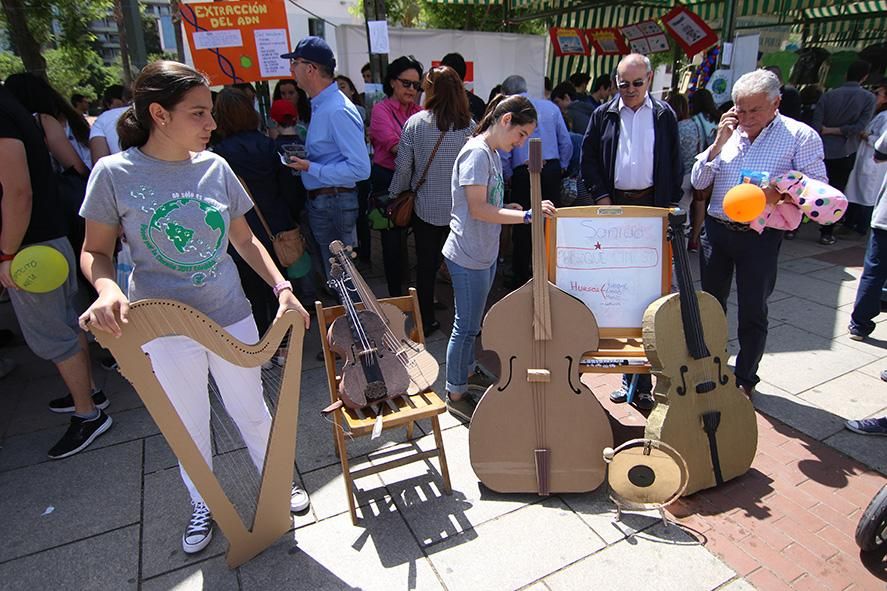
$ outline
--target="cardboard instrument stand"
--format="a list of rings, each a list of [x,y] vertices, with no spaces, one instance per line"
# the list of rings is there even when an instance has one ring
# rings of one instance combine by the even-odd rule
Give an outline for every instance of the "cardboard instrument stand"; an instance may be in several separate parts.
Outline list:
[[[113,354],[123,375],[132,383],[151,415],[208,506],[229,543],[226,561],[230,568],[240,566],[267,548],[292,527],[290,498],[294,467],[299,406],[304,319],[294,311],[287,312],[271,326],[266,335],[256,345],[247,345],[233,338],[219,325],[197,310],[175,301],[154,299],[131,303],[127,324],[121,324],[123,334],[119,338],[102,331],[92,331],[99,343]],[[257,367],[270,360],[287,334],[290,334],[277,407],[273,420],[253,523],[249,527],[244,523],[202,455],[153,372],[151,362],[141,347],[157,338],[171,336],[187,336],[229,362],[242,367]]]

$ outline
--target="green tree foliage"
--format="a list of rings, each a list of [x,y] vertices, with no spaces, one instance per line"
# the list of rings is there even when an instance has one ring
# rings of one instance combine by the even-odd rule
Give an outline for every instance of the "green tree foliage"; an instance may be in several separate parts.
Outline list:
[[[111,84],[119,83],[121,78],[121,68],[119,64],[106,66],[98,55],[94,51],[87,49],[78,49],[62,48],[46,50],[43,54],[47,63],[47,76],[51,84],[66,98],[75,93],[82,94],[92,100],[100,96],[105,87]],[[0,53],[0,79],[4,79],[11,74],[26,71],[21,59],[11,53]]]
[[[501,5],[477,6],[440,4],[423,0],[386,0],[387,21],[392,25],[410,28],[448,29],[500,32],[505,31],[530,34],[544,34],[548,28],[546,22],[541,19],[523,22],[509,28],[505,23],[505,8]],[[362,0],[353,9],[356,16],[364,16],[363,0]],[[518,16],[527,11],[513,10],[510,16]]]
[[[9,10],[18,10],[23,12],[27,20],[28,28],[35,41],[42,45],[53,44],[60,46],[88,48],[95,38],[88,30],[88,26],[91,21],[103,18],[112,7],[112,0],[17,0],[13,2],[4,2],[4,9],[0,14],[0,26],[5,28],[8,24]],[[58,24],[57,28],[53,28],[53,22]]]

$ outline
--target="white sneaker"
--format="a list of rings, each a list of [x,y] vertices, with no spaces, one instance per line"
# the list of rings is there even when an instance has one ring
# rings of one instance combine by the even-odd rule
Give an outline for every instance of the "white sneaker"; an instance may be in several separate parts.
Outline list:
[[[310,500],[306,491],[295,485],[292,485],[290,507],[292,513],[300,513],[308,509],[310,505]]]
[[[196,553],[202,550],[211,542],[214,524],[210,510],[203,502],[192,502],[193,511],[185,533],[182,538],[182,547],[184,552],[188,554]]]

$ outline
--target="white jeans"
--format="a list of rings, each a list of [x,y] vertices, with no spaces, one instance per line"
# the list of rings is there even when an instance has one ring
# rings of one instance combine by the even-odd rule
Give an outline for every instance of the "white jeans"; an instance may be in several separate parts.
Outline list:
[[[261,473],[263,466],[272,420],[264,400],[260,367],[246,368],[231,364],[187,336],[162,337],[145,345],[143,349],[150,356],[155,374],[207,463],[212,470],[212,454],[210,414],[211,410],[208,389],[208,374],[212,373],[227,412],[237,426],[253,462]],[[235,338],[246,343],[257,343],[259,338],[255,322],[252,315],[224,328]],[[193,501],[202,501],[202,497],[180,463],[180,470],[185,485]]]

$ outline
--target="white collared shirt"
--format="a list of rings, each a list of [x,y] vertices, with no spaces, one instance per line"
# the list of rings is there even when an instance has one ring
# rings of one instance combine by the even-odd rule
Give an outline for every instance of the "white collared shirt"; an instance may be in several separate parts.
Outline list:
[[[621,190],[642,190],[653,186],[653,156],[655,135],[654,130],[654,114],[652,102],[648,94],[640,108],[636,111],[624,105],[622,98],[618,100],[620,119],[620,127],[614,171],[614,188]]]

